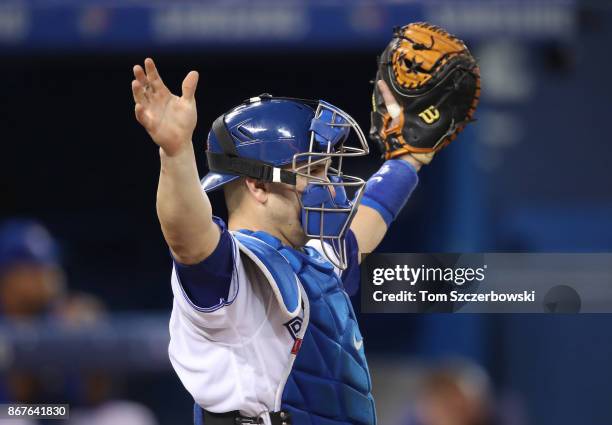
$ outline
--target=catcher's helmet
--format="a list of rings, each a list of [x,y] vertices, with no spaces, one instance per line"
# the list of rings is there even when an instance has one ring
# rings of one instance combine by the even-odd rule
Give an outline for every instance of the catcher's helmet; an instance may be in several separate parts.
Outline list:
[[[201,181],[204,191],[210,191],[242,176],[249,177],[269,182],[284,183],[295,186],[298,174],[308,179],[308,185],[298,197],[302,208],[302,225],[307,236],[321,241],[325,254],[332,263],[341,269],[346,267],[346,251],[344,247],[344,237],[357,208],[365,183],[363,179],[342,174],[342,162],[345,157],[367,155],[368,147],[364,134],[356,122],[345,112],[326,102],[274,96],[264,94],[250,99],[216,119],[208,136],[207,160],[210,171]],[[311,174],[311,166],[325,163],[328,177],[324,179]],[[357,137],[357,146],[349,146],[349,135],[352,128]],[[345,187],[357,189],[352,201],[347,199]],[[291,167],[280,168],[291,163]],[[326,251],[332,249],[333,255]],[[335,191],[329,190],[333,186]]]

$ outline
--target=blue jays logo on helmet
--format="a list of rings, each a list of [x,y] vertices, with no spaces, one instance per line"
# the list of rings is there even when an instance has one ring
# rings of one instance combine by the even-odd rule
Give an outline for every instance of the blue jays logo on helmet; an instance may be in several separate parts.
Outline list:
[[[346,251],[344,247],[344,236],[356,211],[365,183],[363,179],[343,174],[342,169],[343,158],[368,154],[367,142],[358,124],[344,111],[326,102],[290,98],[274,97],[264,94],[247,101],[216,119],[208,136],[207,158],[210,171],[202,180],[202,186],[205,191],[211,191],[242,176],[252,177],[264,181],[290,184],[295,187],[297,175],[307,179],[308,185],[298,197],[302,208],[302,225],[307,237],[320,239],[325,254],[332,263],[341,269],[346,267]],[[311,175],[311,167],[322,163],[326,165],[327,178]],[[347,198],[345,187],[352,187],[357,192],[351,201]],[[356,134],[356,145],[352,146],[347,142],[352,129]]]

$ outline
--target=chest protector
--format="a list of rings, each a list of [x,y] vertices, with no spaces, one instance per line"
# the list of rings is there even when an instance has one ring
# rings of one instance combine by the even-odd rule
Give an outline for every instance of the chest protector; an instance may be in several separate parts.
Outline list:
[[[234,234],[242,252],[257,264],[269,282],[279,305],[287,320],[286,325],[296,339],[286,373],[286,381],[279,383],[274,411],[283,410],[291,414],[293,425],[376,425],[374,401],[371,392],[371,380],[364,352],[363,341],[349,297],[343,289],[341,280],[335,272],[333,267],[315,248],[305,247],[303,252],[282,245],[279,240],[264,232],[239,231]],[[303,309],[303,317],[298,316]]]

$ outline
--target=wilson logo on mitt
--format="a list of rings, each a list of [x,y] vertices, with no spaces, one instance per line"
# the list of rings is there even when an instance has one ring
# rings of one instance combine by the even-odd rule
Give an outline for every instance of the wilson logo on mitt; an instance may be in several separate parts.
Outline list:
[[[440,118],[440,113],[438,109],[433,105],[428,108],[422,112],[418,114],[421,119],[426,123],[428,124],[432,124]]]
[[[428,163],[435,153],[452,141],[467,123],[471,122],[480,97],[480,72],[475,59],[461,40],[438,27],[427,23],[414,23],[395,29],[393,38],[383,52],[379,60],[376,80],[384,80],[399,105],[400,115],[394,124],[377,84],[373,92],[370,137],[377,144],[386,160],[409,153],[422,162]]]

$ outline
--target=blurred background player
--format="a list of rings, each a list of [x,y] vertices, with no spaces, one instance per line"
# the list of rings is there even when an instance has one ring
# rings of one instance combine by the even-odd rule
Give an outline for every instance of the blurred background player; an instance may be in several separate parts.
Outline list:
[[[7,322],[25,332],[42,324],[75,333],[84,330],[95,330],[106,318],[106,308],[101,300],[95,296],[84,292],[69,292],[64,272],[60,260],[60,246],[46,228],[36,220],[26,219],[11,219],[0,223],[0,313]],[[51,366],[35,371],[17,367],[0,376],[0,401],[17,403],[69,403],[72,408],[71,416],[67,423],[71,425],[91,424],[106,425],[125,423],[140,425],[156,425],[157,421],[149,408],[133,401],[125,400],[116,397],[119,393],[120,381],[102,368],[74,368],[64,372]],[[33,419],[0,419],[0,423],[11,425],[32,425],[40,423]]]
[[[53,307],[60,301],[66,290],[64,274],[59,263],[59,249],[57,244],[46,229],[39,223],[33,220],[15,219],[4,221],[0,227],[0,314],[11,320],[26,321],[42,317],[50,313]]]
[[[465,362],[447,363],[437,367],[426,369],[419,383],[419,391],[410,402],[412,414],[402,425],[491,425],[503,423],[496,420],[494,400],[488,377],[484,371],[476,365]]]

